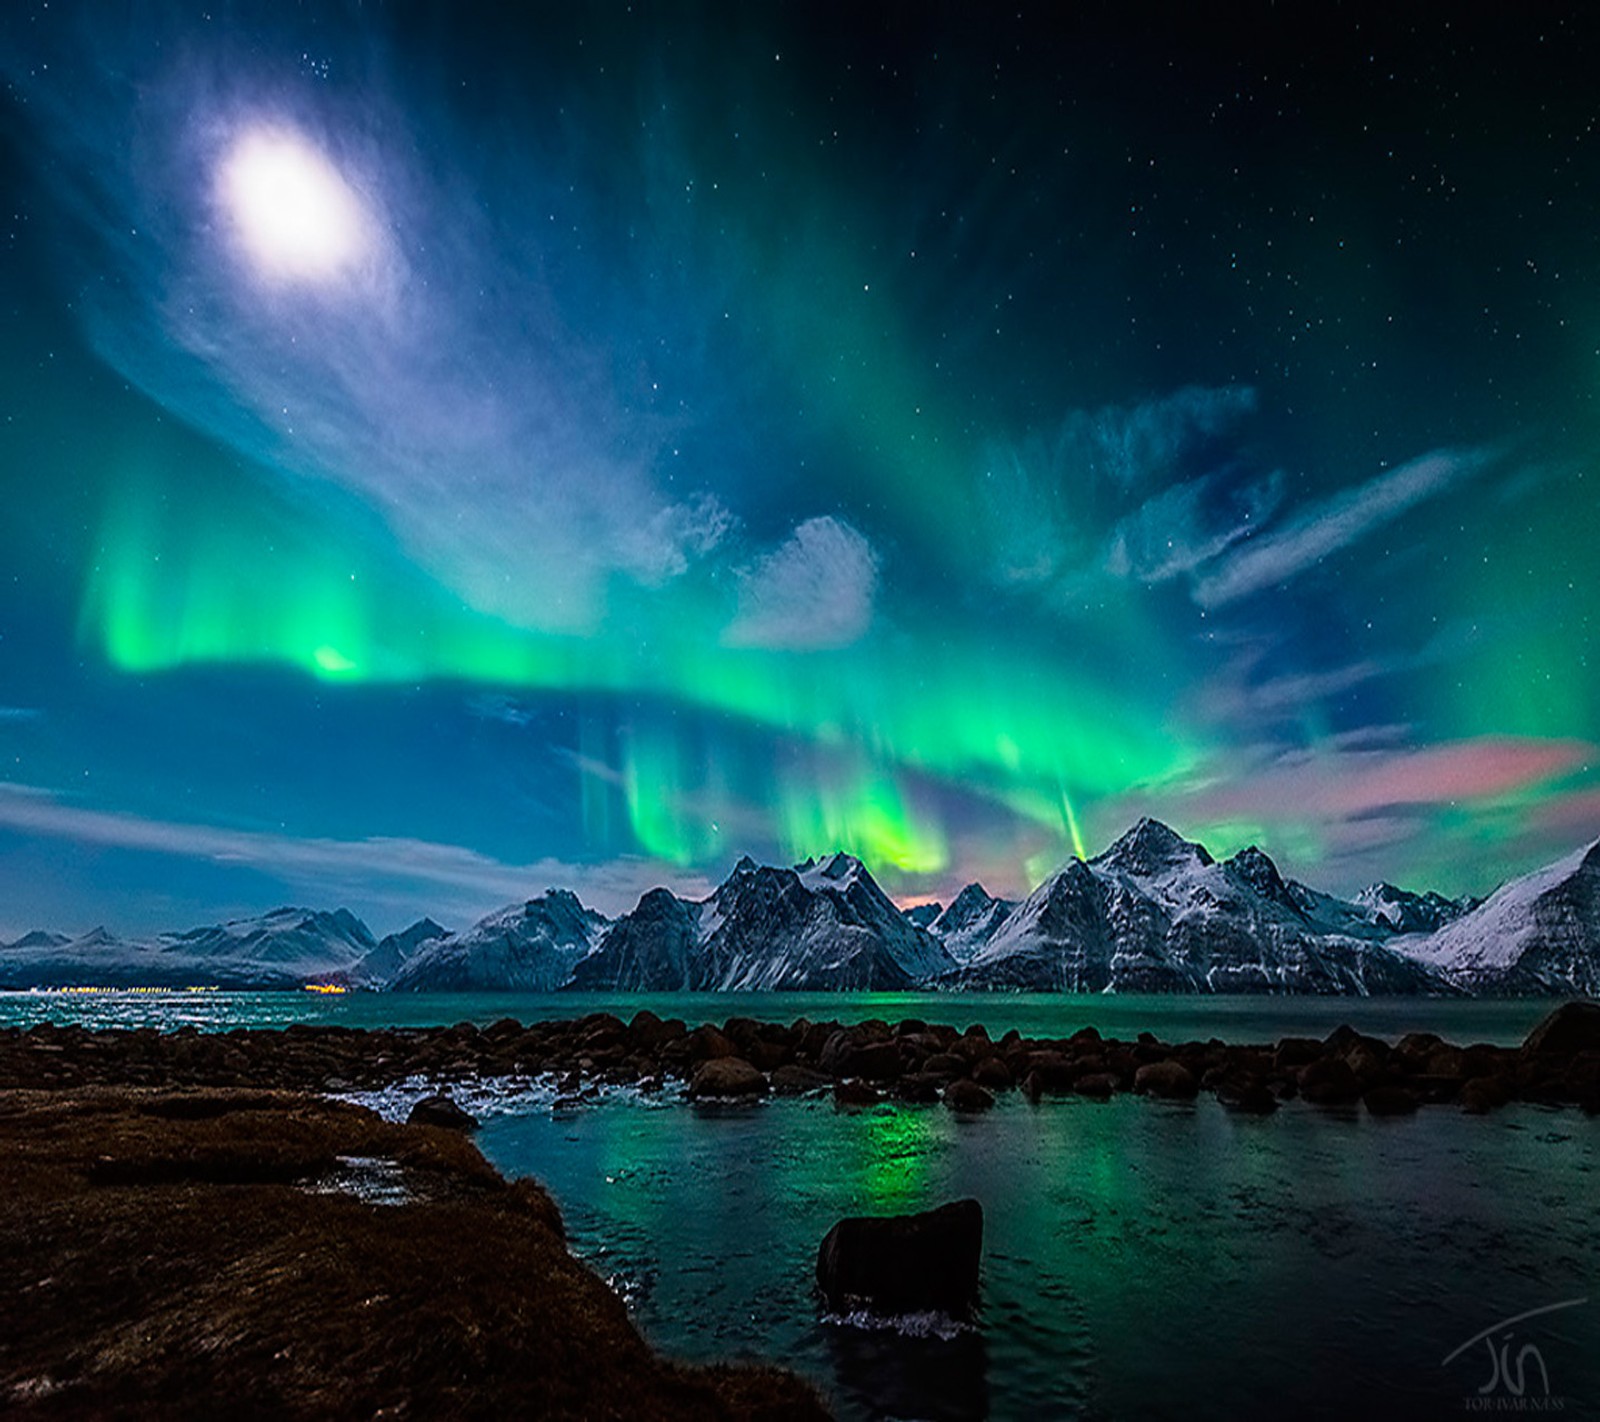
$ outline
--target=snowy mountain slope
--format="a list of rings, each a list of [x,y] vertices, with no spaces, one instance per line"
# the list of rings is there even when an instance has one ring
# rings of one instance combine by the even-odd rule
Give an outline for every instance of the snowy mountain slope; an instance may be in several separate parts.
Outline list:
[[[959,964],[967,962],[986,945],[1017,906],[1016,902],[992,897],[977,882],[966,886],[947,908],[925,926]]]
[[[1200,845],[1185,840],[1157,821],[1144,819],[1100,856],[1086,862],[1074,860],[1021,904],[952,980],[955,986],[1063,991],[1397,993],[1447,990],[1428,969],[1363,938],[1330,930],[1302,903],[1267,855],[1253,846],[1221,865]]]
[[[351,973],[352,984],[379,989],[387,986],[427,943],[449,936],[448,931],[430,918],[425,917],[397,933],[387,935],[379,941],[375,949],[364,957]]]
[[[1352,902],[1369,914],[1373,922],[1396,934],[1433,933],[1478,906],[1481,901],[1468,897],[1453,901],[1432,891],[1417,894],[1380,881],[1357,892]]]
[[[592,953],[576,962],[567,986],[582,990],[613,990],[627,992],[689,990],[702,984],[695,963],[701,905],[681,900],[662,887],[646,893],[632,912],[621,917],[607,929]]]
[[[609,921],[583,905],[571,891],[553,889],[538,897],[491,914],[460,933],[434,937],[420,944],[387,983],[392,991],[510,991],[549,992],[567,983],[577,962],[592,950]]]
[[[1072,860],[1019,904],[1007,903],[971,884],[924,927],[890,901],[860,861],[842,853],[783,869],[742,859],[712,895],[695,903],[652,889],[629,914],[611,923],[560,889],[500,911],[453,935],[426,919],[378,943],[354,914],[285,908],[254,918],[140,939],[120,939],[102,928],[73,939],[38,930],[0,948],[0,988],[67,985],[293,988],[317,980],[414,991],[473,990],[890,990],[923,987],[1090,992],[1459,993],[1600,993],[1600,842],[1502,888],[1481,905],[1377,884],[1348,901],[1284,878],[1269,856],[1253,846],[1223,862],[1158,822],[1145,819],[1092,861]]]
[[[944,905],[935,901],[915,905],[903,910],[904,916],[915,926],[927,930],[943,911]]]
[[[1565,993],[1600,996],[1600,840],[1545,868],[1506,884],[1478,906],[1431,934],[1396,939],[1395,950],[1436,972],[1459,987],[1477,993]]]
[[[10,949],[25,950],[62,947],[72,941],[69,935],[52,933],[44,930],[32,930],[11,942],[0,945],[0,952]]]
[[[202,985],[241,988],[286,988],[314,981],[344,980],[377,945],[366,925],[344,909],[328,912],[284,907],[261,916],[142,939],[120,939],[101,928],[64,943],[39,942],[29,948],[0,954],[0,987],[10,988],[53,985],[176,986]]]
[[[810,860],[792,869],[761,866],[745,857],[709,898],[696,904],[677,899],[663,890],[654,891],[608,931],[593,955],[576,968],[572,987],[629,990],[888,990],[913,986],[948,970],[954,962],[927,932],[908,920],[888,899],[859,860],[838,853],[823,861]]]

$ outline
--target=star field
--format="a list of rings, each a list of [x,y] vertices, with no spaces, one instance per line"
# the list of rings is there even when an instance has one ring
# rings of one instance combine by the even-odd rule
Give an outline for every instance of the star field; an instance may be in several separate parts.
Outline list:
[[[1431,13],[1399,6],[1177,15],[1152,7],[588,6],[507,16],[487,7],[149,7],[14,5],[0,22],[0,311],[0,929],[160,926],[297,899],[345,903],[389,928],[423,911],[458,920],[557,882],[611,911],[659,881],[693,891],[747,853],[774,860],[849,849],[902,898],[947,897],[971,878],[1013,894],[1150,812],[1224,854],[1253,841],[1332,889],[1383,876],[1475,893],[1594,836],[1600,823],[1600,683],[1589,654],[1600,509],[1592,493],[1600,345],[1596,26],[1578,10]]]

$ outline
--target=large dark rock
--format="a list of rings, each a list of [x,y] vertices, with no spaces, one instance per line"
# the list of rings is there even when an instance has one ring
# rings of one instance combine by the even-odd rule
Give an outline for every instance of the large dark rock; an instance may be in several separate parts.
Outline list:
[[[842,1313],[863,1309],[890,1315],[935,1311],[959,1318],[969,1316],[977,1301],[984,1215],[977,1199],[963,1199],[924,1213],[885,1217],[853,1217],[840,1220],[822,1240],[817,1259],[817,1285],[829,1308]]]
[[[1134,1090],[1138,1093],[1173,1099],[1192,1099],[1197,1095],[1198,1086],[1192,1073],[1180,1062],[1171,1059],[1148,1063],[1138,1068],[1134,1078]]]
[[[993,1095],[984,1087],[969,1079],[961,1078],[950,1083],[944,1090],[943,1097],[945,1104],[953,1110],[965,1113],[976,1113],[991,1109],[996,1104]]]
[[[805,1094],[829,1088],[832,1078],[799,1064],[791,1063],[777,1067],[771,1074],[771,1087],[775,1094],[788,1096]]]
[[[1525,1041],[1523,1049],[1526,1053],[1538,1055],[1570,1055],[1581,1051],[1600,1049],[1600,1002],[1568,1002],[1543,1019],[1532,1031]]]
[[[767,1078],[750,1063],[738,1057],[729,1056],[714,1058],[705,1062],[696,1072],[688,1089],[689,1096],[694,1099],[717,1098],[740,1098],[764,1095],[768,1089]]]
[[[468,1131],[475,1129],[479,1123],[476,1118],[457,1105],[448,1094],[439,1093],[421,1099],[414,1105],[407,1118],[408,1124],[437,1126],[453,1130]]]
[[[1361,1086],[1354,1072],[1343,1059],[1334,1057],[1313,1061],[1302,1070],[1299,1077],[1299,1092],[1306,1101],[1319,1105],[1336,1105],[1354,1102],[1361,1094]]]
[[[1420,1103],[1416,1094],[1403,1086],[1389,1085],[1374,1087],[1366,1091],[1362,1099],[1369,1113],[1374,1116],[1387,1117],[1414,1114],[1418,1109]]]

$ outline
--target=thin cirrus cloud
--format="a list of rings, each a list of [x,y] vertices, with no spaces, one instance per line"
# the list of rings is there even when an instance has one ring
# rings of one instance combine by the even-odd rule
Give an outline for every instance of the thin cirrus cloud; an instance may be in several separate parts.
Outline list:
[[[848,524],[827,515],[802,521],[785,542],[738,572],[736,615],[723,632],[726,646],[804,651],[843,647],[858,640],[871,624],[879,563],[870,541]]]
[[[1331,754],[1299,753],[1283,756],[1250,774],[1235,776],[1186,798],[1182,811],[1197,820],[1332,821],[1361,817],[1399,806],[1449,806],[1486,801],[1552,780],[1595,761],[1598,748],[1586,741],[1486,736],[1411,749],[1357,750]]]
[[[572,186],[529,161],[509,178],[453,133],[448,114],[420,112],[376,77],[339,94],[301,85],[292,126],[277,113],[286,101],[225,50],[157,61],[161,44],[142,32],[137,42],[84,20],[84,45],[116,85],[84,75],[76,86],[0,61],[25,99],[51,163],[42,170],[75,220],[57,253],[84,291],[80,309],[94,352],[163,407],[295,485],[336,485],[378,510],[410,557],[476,609],[543,632],[589,633],[604,619],[608,582],[618,574],[658,589],[713,552],[734,516],[685,469],[661,478],[689,418],[677,407],[664,414],[618,389],[617,368],[652,368],[656,347],[693,351],[710,316],[692,303],[651,304],[646,272],[600,269],[577,239],[551,238],[545,259],[531,263],[515,233],[579,231],[585,216]],[[359,252],[335,271],[282,280],[239,235],[231,171],[265,141],[294,150],[358,218]],[[695,357],[675,354],[671,371],[682,387],[702,383]]]
[[[1376,530],[1483,469],[1492,458],[1483,451],[1435,451],[1307,508],[1276,531],[1257,535],[1226,555],[1195,582],[1194,598],[1202,607],[1215,608],[1284,584]]]
[[[0,781],[0,829],[108,848],[162,854],[221,866],[251,869],[276,879],[291,893],[311,893],[337,901],[372,903],[407,912],[475,918],[503,904],[555,887],[570,888],[587,904],[611,915],[630,910],[645,891],[670,879],[676,891],[693,896],[710,892],[709,882],[643,858],[623,858],[600,864],[577,864],[546,857],[526,864],[510,864],[462,846],[398,837],[378,837],[356,840],[296,836],[160,819],[63,803],[51,790]]]
[[[1185,570],[1233,541],[1228,531],[1241,520],[1219,510],[1239,499],[1210,474],[1188,477],[1210,451],[1258,408],[1257,392],[1249,386],[1191,387],[1140,403],[1071,411],[1052,431],[1018,440],[993,440],[984,451],[978,500],[982,529],[993,552],[993,579],[1002,586],[1048,586],[1063,578],[1076,583],[1095,559],[1099,531],[1130,499],[1158,489],[1115,530],[1104,571],[1138,578],[1176,560]],[[1182,551],[1166,558],[1155,550],[1158,520],[1183,520]]]
[[[1282,498],[1284,480],[1276,474],[1238,486],[1210,475],[1177,484],[1156,495],[1117,523],[1104,566],[1112,576],[1156,584],[1196,570],[1254,532],[1274,513]]]

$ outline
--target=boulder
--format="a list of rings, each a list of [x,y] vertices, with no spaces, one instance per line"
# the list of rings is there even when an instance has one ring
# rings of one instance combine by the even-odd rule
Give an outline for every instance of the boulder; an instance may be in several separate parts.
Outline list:
[[[1375,1086],[1364,1093],[1362,1100],[1369,1114],[1380,1117],[1388,1117],[1415,1114],[1420,1104],[1417,1096],[1406,1087],[1394,1085]]]
[[[741,1058],[726,1056],[707,1060],[695,1073],[687,1090],[691,1099],[719,1098],[747,1098],[765,1094],[769,1088],[766,1078],[755,1066]]]
[[[977,1062],[972,1071],[972,1079],[980,1085],[995,1090],[1008,1090],[1014,1085],[1014,1077],[1006,1064],[999,1056],[989,1056]]]
[[[994,1106],[995,1098],[986,1088],[967,1078],[961,1078],[951,1082],[945,1089],[943,1099],[946,1106],[959,1112],[972,1113],[986,1111]]]
[[[912,1103],[925,1104],[938,1102],[945,1083],[943,1079],[926,1073],[907,1073],[894,1084],[894,1094],[900,1100]]]
[[[715,1026],[703,1025],[686,1035],[687,1054],[691,1060],[698,1061],[712,1060],[736,1056],[737,1050],[733,1042]]]
[[[1524,1053],[1536,1055],[1568,1055],[1587,1050],[1600,1050],[1600,1002],[1569,1002],[1552,1012],[1535,1027],[1522,1045]]]
[[[1278,1108],[1279,1102],[1272,1090],[1262,1081],[1254,1079],[1226,1078],[1216,1086],[1216,1096],[1225,1108],[1241,1114],[1268,1115]]]
[[[880,1103],[884,1098],[882,1093],[872,1084],[862,1080],[851,1078],[835,1081],[833,1089],[833,1095],[836,1105],[849,1108],[870,1106]]]
[[[1073,1086],[1076,1093],[1092,1099],[1105,1101],[1111,1098],[1117,1086],[1117,1078],[1109,1073],[1100,1072],[1087,1074],[1079,1078]]]
[[[832,1080],[824,1074],[798,1064],[790,1063],[776,1068],[771,1075],[771,1087],[775,1094],[788,1096],[805,1094],[827,1088]]]
[[[922,1064],[922,1073],[935,1076],[943,1080],[951,1080],[968,1074],[969,1064],[964,1057],[955,1053],[936,1053],[928,1057]]]
[[[1432,1078],[1462,1080],[1468,1075],[1468,1061],[1466,1053],[1459,1048],[1448,1044],[1442,1044],[1430,1052],[1425,1059],[1421,1073]]]
[[[891,1041],[864,1044],[848,1057],[848,1069],[852,1074],[874,1081],[891,1081],[900,1076],[903,1070],[903,1061],[898,1047]]]
[[[1276,1069],[1281,1070],[1304,1067],[1324,1056],[1324,1047],[1322,1043],[1313,1039],[1297,1037],[1286,1037],[1279,1042],[1274,1053],[1273,1063]]]
[[[1080,1069],[1073,1059],[1066,1054],[1055,1050],[1046,1049],[1035,1051],[1028,1056],[1026,1074],[1036,1078],[1040,1091],[1046,1093],[1065,1093],[1072,1088],[1073,1081]]]
[[[1299,1076],[1299,1092],[1304,1099],[1314,1104],[1323,1105],[1345,1104],[1357,1100],[1361,1094],[1361,1087],[1352,1069],[1343,1059],[1336,1057],[1325,1057],[1314,1061],[1304,1067]]]
[[[479,1123],[477,1119],[456,1104],[448,1094],[436,1093],[420,1100],[413,1106],[407,1118],[407,1124],[435,1126],[458,1131],[475,1130]]]
[[[821,1241],[816,1266],[817,1286],[829,1309],[843,1313],[864,1309],[889,1315],[936,1311],[958,1318],[969,1317],[978,1297],[983,1225],[982,1207],[975,1199],[965,1199],[919,1214],[883,1217],[853,1217],[840,1220]]]
[[[1477,1077],[1469,1080],[1462,1086],[1459,1097],[1462,1110],[1469,1114],[1486,1114],[1508,1104],[1511,1099],[1511,1091],[1498,1077]]]
[[[1198,1090],[1198,1085],[1192,1072],[1179,1061],[1168,1059],[1148,1063],[1138,1068],[1134,1077],[1134,1089],[1137,1093],[1172,1099],[1194,1099]]]

